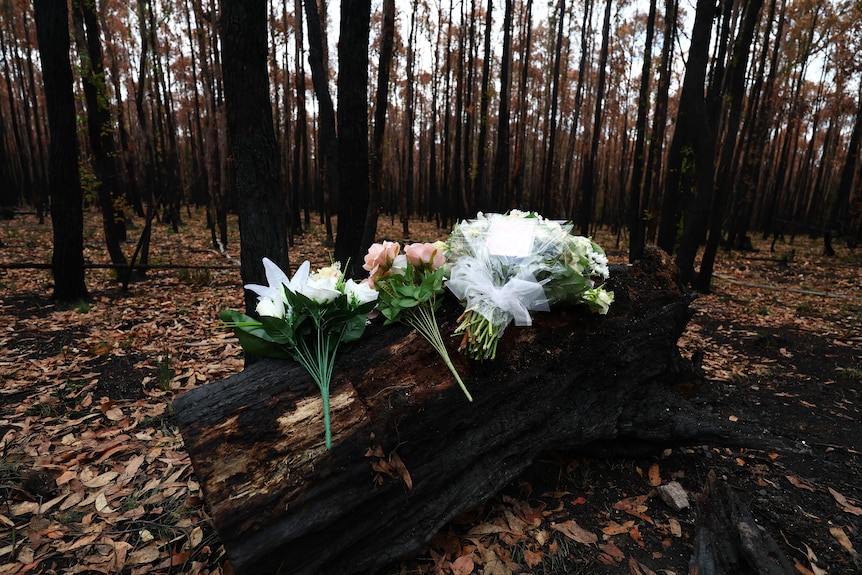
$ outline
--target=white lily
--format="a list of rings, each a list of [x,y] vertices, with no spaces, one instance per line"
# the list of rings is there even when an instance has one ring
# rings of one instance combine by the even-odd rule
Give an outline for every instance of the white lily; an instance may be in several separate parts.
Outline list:
[[[283,318],[285,314],[285,306],[284,287],[289,281],[287,275],[272,261],[264,256],[263,260],[268,286],[256,284],[247,284],[243,286],[258,295],[258,303],[256,310],[259,315],[272,317]]]

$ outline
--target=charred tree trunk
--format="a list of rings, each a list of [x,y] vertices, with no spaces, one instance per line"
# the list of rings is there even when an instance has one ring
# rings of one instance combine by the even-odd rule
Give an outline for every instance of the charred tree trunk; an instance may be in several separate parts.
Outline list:
[[[78,144],[76,136],[76,115],[74,102],[72,69],[69,55],[70,43],[67,4],[42,0],[34,3],[35,22],[40,52],[50,134],[49,163],[49,181],[53,234],[52,269],[54,280],[53,298],[60,302],[72,302],[86,298],[88,293],[85,283],[83,251],[83,192],[80,185],[78,162]]]
[[[608,316],[596,316],[577,308],[536,315],[533,328],[510,327],[501,341],[495,362],[470,362],[454,350],[455,342],[447,337],[450,352],[475,400],[469,404],[435,352],[420,336],[401,327],[370,326],[363,339],[340,356],[334,376],[331,400],[334,444],[330,452],[324,448],[320,397],[314,384],[301,367],[293,363],[260,361],[235,376],[184,394],[174,402],[174,411],[214,522],[237,573],[348,573],[372,571],[420,550],[436,532],[458,515],[494,495],[543,453],[552,449],[580,450],[590,454],[641,454],[680,444],[750,444],[759,434],[713,420],[694,409],[673,392],[676,385],[690,384],[691,371],[676,346],[691,314],[670,257],[650,247],[637,265],[614,269],[609,284],[617,296]],[[442,333],[452,333],[461,306],[447,298],[439,315]]]

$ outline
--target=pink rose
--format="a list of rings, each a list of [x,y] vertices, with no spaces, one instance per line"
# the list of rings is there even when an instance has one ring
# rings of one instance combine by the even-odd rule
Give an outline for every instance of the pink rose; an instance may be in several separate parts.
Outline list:
[[[445,258],[442,252],[438,247],[431,243],[414,243],[405,247],[405,254],[409,263],[418,269],[423,269],[427,268],[433,271],[441,267],[445,262]]]
[[[385,241],[381,243],[376,243],[369,247],[368,252],[364,258],[364,263],[363,268],[368,271],[372,282],[376,278],[386,274],[389,270],[400,251],[401,245],[396,242]]]

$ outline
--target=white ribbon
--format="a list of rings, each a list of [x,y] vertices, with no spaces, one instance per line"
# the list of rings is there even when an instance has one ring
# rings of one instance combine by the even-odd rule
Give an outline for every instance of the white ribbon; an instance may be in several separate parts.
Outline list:
[[[513,317],[517,326],[529,326],[533,323],[529,310],[548,311],[549,307],[541,282],[537,281],[533,275],[527,272],[522,272],[511,278],[500,278],[504,283],[500,286],[495,282],[491,261],[469,257],[460,257],[452,268],[451,277],[447,282],[447,287],[456,297],[466,302],[466,309],[475,309],[493,323],[501,318],[488,317],[496,308],[505,313],[504,323],[498,326],[501,332]]]

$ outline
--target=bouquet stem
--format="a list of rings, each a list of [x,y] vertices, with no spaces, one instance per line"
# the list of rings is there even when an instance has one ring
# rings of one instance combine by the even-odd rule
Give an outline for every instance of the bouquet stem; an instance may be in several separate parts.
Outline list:
[[[433,307],[433,302],[427,302],[405,311],[403,318],[404,322],[413,327],[425,338],[439,354],[455,378],[462,391],[465,395],[468,401],[472,402],[473,398],[466,387],[450,358],[443,342],[436,319]]]
[[[310,375],[318,387],[322,398],[325,433],[325,448],[330,451],[332,444],[332,438],[330,408],[330,386],[336,353],[341,339],[336,340],[333,346],[329,338],[318,329],[317,334],[316,348],[314,352],[309,349],[305,341],[301,340],[295,351],[294,356]]]
[[[330,399],[328,391],[324,392],[321,388],[321,394],[323,402],[323,411],[325,431],[325,446],[327,450],[330,450],[332,446],[332,438],[330,414]]]

